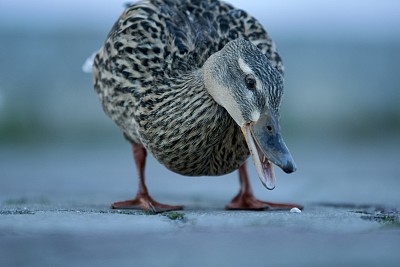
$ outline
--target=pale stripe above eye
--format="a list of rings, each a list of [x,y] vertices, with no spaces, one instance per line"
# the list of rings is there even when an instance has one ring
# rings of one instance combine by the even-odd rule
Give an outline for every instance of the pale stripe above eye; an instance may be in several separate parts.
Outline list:
[[[238,61],[239,66],[242,71],[246,74],[253,74],[253,72],[249,65],[245,63],[243,59],[241,58],[239,58]]]

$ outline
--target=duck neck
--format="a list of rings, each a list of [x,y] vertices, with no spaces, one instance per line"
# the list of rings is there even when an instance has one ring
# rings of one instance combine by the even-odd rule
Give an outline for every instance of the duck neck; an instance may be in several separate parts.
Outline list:
[[[206,65],[201,68],[187,73],[180,76],[179,80],[175,80],[175,84],[179,89],[179,94],[175,94],[175,98],[178,98],[180,102],[184,104],[182,108],[182,112],[191,112],[193,116],[197,115],[197,121],[203,121],[204,124],[208,124],[210,121],[219,120],[220,127],[225,127],[232,122],[228,119],[231,117],[227,114],[225,109],[215,99],[207,87],[207,82],[205,73],[207,68]],[[196,110],[191,110],[192,107]]]
[[[214,69],[215,63],[218,63],[217,56],[218,53],[215,53],[208,58],[204,64],[201,70],[201,75],[202,75],[201,79],[203,80],[204,86],[205,89],[208,93],[217,103],[221,105],[220,100],[217,95],[218,95],[217,91],[215,90],[216,86],[216,85],[213,79],[212,78],[214,74],[215,76]]]
[[[202,69],[198,69],[183,75],[182,74],[181,86],[187,89],[187,90],[194,91],[198,93],[205,90],[205,85],[202,72]]]
[[[204,92],[215,102],[222,106],[222,101],[224,96],[221,93],[222,90],[218,90],[220,85],[216,84],[215,79],[212,78],[218,74],[218,67],[220,62],[219,57],[220,52],[218,52],[211,55],[204,63],[202,68],[191,71],[180,75],[180,81],[177,83],[180,88],[185,87],[186,89],[200,93],[199,90]]]

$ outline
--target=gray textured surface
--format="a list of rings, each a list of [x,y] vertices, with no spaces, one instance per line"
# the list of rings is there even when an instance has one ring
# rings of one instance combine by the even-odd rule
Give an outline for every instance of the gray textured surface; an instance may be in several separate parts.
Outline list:
[[[110,213],[107,209],[51,210],[46,209],[30,210],[29,214],[7,215],[1,217],[0,226],[1,236],[2,266],[43,266],[68,265],[103,266],[107,265],[126,266],[245,266],[247,262],[252,266],[337,266],[341,265],[350,266],[397,266],[400,261],[398,246],[400,242],[400,230],[398,226],[383,225],[378,222],[362,219],[361,208],[312,206],[299,215],[287,212],[230,212],[213,209],[183,211],[184,219],[172,220],[164,215],[147,215],[133,212],[129,214]]]

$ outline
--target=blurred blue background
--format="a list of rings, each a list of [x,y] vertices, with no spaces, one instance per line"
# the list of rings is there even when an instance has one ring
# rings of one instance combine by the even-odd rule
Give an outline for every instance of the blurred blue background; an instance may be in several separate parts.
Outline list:
[[[281,119],[284,136],[299,166],[299,171],[289,177],[277,171],[278,185],[275,191],[267,192],[270,198],[308,202],[317,201],[400,203],[397,193],[400,188],[400,72],[400,4],[397,0],[281,1],[234,0],[229,2],[249,12],[263,24],[273,38],[284,61],[286,71],[285,82],[286,86]],[[82,72],[81,67],[86,58],[101,47],[111,27],[123,9],[125,1],[74,0],[66,1],[23,1],[3,0],[0,4],[0,175],[1,201],[29,198],[73,200],[78,196],[87,198],[87,202],[102,204],[133,194],[136,183],[129,147],[114,124],[104,115],[93,89],[91,75]],[[150,158],[149,176],[164,176],[168,178],[149,180],[150,188],[163,198],[173,199],[178,194],[188,203],[210,198],[225,204],[237,189],[237,180],[229,178],[183,178],[171,173]],[[252,172],[257,194],[266,194]],[[173,183],[188,189],[183,192],[166,186]],[[218,189],[210,189],[210,182]]]

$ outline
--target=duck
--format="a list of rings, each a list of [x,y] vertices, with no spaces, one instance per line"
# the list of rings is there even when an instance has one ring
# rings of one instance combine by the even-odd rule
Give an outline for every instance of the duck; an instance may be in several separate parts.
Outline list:
[[[239,192],[225,208],[229,210],[259,210],[290,209],[301,205],[266,202],[255,198],[250,184],[246,161],[251,155],[258,176],[263,186],[270,190],[275,188],[276,181],[273,165],[280,167],[286,174],[296,171],[296,165],[282,137],[279,122],[280,107],[284,89],[284,66],[274,43],[260,22],[243,10],[218,0],[140,0],[127,6],[110,31],[101,49],[95,54],[92,70],[94,87],[104,111],[117,125],[131,146],[138,177],[137,195],[132,199],[113,203],[111,209],[138,209],[146,211],[160,212],[183,209],[182,205],[170,205],[158,202],[150,196],[145,181],[145,169],[147,154],[151,154],[157,161],[173,172],[187,176],[219,176],[238,170],[240,186]]]

